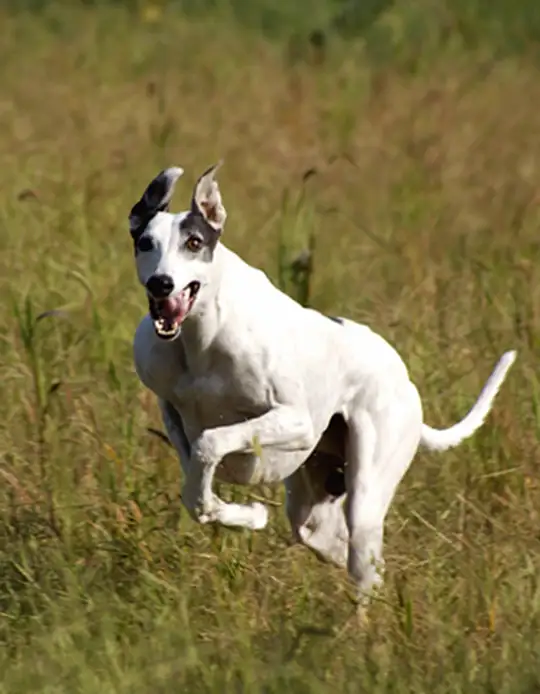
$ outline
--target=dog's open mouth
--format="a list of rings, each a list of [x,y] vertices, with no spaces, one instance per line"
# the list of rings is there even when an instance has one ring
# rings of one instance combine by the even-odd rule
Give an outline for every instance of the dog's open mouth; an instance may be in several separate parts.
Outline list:
[[[181,325],[191,310],[200,287],[200,283],[195,281],[190,283],[179,293],[160,300],[149,295],[150,314],[153,320],[154,328],[156,333],[161,339],[170,340],[177,336]]]

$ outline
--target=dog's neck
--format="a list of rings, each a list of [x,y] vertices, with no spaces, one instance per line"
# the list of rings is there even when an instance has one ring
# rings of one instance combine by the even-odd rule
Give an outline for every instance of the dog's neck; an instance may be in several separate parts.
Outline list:
[[[202,289],[201,294],[197,301],[200,302],[196,310],[184,323],[182,327],[181,338],[187,361],[189,366],[197,364],[204,360],[206,354],[214,342],[223,324],[224,318],[224,306],[220,298],[220,289],[228,250],[219,242],[214,250],[214,257],[210,267],[207,284]]]

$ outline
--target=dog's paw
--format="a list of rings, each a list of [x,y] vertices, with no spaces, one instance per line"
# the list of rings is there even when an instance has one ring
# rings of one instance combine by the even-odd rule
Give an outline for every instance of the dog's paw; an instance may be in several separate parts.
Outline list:
[[[197,515],[194,518],[198,523],[202,525],[206,525],[213,522],[214,520],[213,516],[209,515],[211,514],[206,514],[202,513]]]
[[[268,511],[266,507],[262,504],[258,502],[254,502],[251,506],[252,511],[253,515],[252,522],[252,529],[257,530],[265,528],[268,522]]]

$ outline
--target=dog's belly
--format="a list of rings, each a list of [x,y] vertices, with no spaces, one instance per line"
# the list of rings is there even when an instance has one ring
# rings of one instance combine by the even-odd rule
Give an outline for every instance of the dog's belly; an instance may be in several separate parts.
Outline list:
[[[277,483],[294,473],[306,459],[310,451],[298,452],[287,452],[265,448],[260,458],[257,454],[247,453],[235,453],[225,456],[216,470],[216,478],[223,482],[242,485],[248,485],[260,483]]]

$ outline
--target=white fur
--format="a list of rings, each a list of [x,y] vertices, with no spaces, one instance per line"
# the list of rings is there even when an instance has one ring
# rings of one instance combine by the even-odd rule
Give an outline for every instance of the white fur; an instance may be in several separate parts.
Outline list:
[[[391,345],[367,327],[345,319],[341,325],[313,310],[304,308],[274,286],[263,273],[247,264],[218,240],[211,261],[187,260],[176,244],[178,223],[186,214],[157,213],[144,231],[157,241],[155,250],[137,255],[138,278],[144,285],[151,273],[166,272],[174,278],[176,292],[194,279],[202,283],[199,294],[177,340],[165,342],[156,335],[150,315],[144,316],[135,333],[134,346],[135,369],[142,382],[158,396],[165,428],[179,455],[184,474],[183,502],[195,521],[258,529],[267,525],[267,511],[263,505],[227,504],[212,491],[213,478],[240,484],[285,482],[286,509],[295,537],[325,559],[348,568],[360,594],[366,596],[381,580],[383,526],[391,501],[420,444],[438,451],[459,444],[482,424],[517,353],[504,353],[473,409],[462,422],[440,432],[424,424],[420,397],[403,361]],[[325,432],[333,415],[340,414],[346,424],[344,441],[346,494],[336,499],[324,491],[324,472],[310,463],[315,449],[331,454],[336,442]]]

